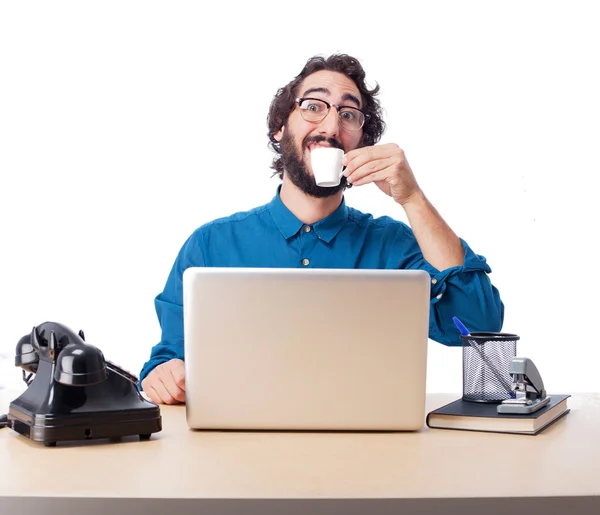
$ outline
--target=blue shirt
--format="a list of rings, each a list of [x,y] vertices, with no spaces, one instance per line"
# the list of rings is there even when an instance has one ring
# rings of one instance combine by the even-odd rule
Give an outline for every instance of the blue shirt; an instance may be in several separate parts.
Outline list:
[[[411,228],[406,224],[386,216],[377,218],[347,206],[344,199],[337,210],[322,220],[310,226],[305,225],[280,201],[280,185],[273,200],[268,204],[207,223],[195,230],[182,247],[169,274],[164,290],[155,299],[155,308],[162,331],[161,341],[152,348],[150,358],[144,365],[140,374],[140,383],[154,367],[173,358],[184,359],[182,291],[182,274],[189,267],[267,267],[288,268],[417,269],[427,270],[431,277],[431,293],[429,338],[445,345],[462,345],[459,334],[452,320],[455,315],[472,331],[499,331],[503,325],[504,307],[498,292],[487,275],[491,270],[484,257],[473,252],[465,241],[461,239],[465,254],[463,265],[439,271],[425,260]]]

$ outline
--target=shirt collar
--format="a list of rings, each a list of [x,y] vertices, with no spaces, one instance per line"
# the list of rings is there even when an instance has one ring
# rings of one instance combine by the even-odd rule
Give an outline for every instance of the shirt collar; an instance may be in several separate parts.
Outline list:
[[[301,228],[303,224],[283,203],[280,198],[281,185],[279,185],[275,196],[269,205],[269,210],[276,225],[284,238],[288,239],[295,235]]]
[[[348,208],[346,205],[344,197],[342,197],[342,201],[339,207],[335,211],[325,218],[314,224],[313,228],[318,237],[328,243],[338,234],[348,219]]]
[[[304,225],[284,204],[280,198],[281,185],[279,185],[275,196],[269,204],[269,210],[276,225],[284,238],[288,239],[295,235]],[[328,243],[337,235],[345,223],[348,217],[348,208],[343,197],[341,204],[335,211],[325,218],[314,224],[313,228],[318,237]]]

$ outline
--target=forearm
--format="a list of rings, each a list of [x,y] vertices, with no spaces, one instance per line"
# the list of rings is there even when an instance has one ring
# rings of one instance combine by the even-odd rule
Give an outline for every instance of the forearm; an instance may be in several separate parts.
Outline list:
[[[409,223],[413,231],[424,258],[433,266],[439,270],[444,270],[451,267],[464,265],[464,250],[460,240],[421,191],[413,195],[403,206],[407,215]]]

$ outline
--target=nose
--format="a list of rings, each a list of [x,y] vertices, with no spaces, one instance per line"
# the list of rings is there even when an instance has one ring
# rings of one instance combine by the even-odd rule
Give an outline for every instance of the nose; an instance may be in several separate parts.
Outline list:
[[[318,129],[319,134],[321,134],[329,138],[333,138],[337,139],[339,135],[339,118],[337,109],[334,107],[332,107],[327,115],[320,123]]]

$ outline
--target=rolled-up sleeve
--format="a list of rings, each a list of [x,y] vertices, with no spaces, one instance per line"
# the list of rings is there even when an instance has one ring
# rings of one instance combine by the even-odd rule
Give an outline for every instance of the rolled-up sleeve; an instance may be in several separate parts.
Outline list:
[[[441,270],[434,267],[424,258],[410,229],[406,230],[403,236],[405,247],[408,251],[400,267],[410,269],[421,269],[427,271],[431,278],[431,289],[429,335],[430,339],[449,346],[459,346],[463,344],[459,333],[452,319],[457,316],[471,332],[482,331],[501,331],[504,319],[504,308],[498,289],[492,284],[489,275],[492,271],[484,256],[476,254],[463,239],[460,239],[464,250],[464,260],[462,265]]]
[[[163,291],[155,297],[154,303],[156,312],[161,329],[161,341],[152,347],[149,360],[144,364],[140,373],[139,384],[157,366],[172,359],[184,359],[183,295],[183,272],[188,268],[194,266],[204,266],[204,261],[202,249],[202,236],[198,229],[189,237],[180,250],[169,274]]]

